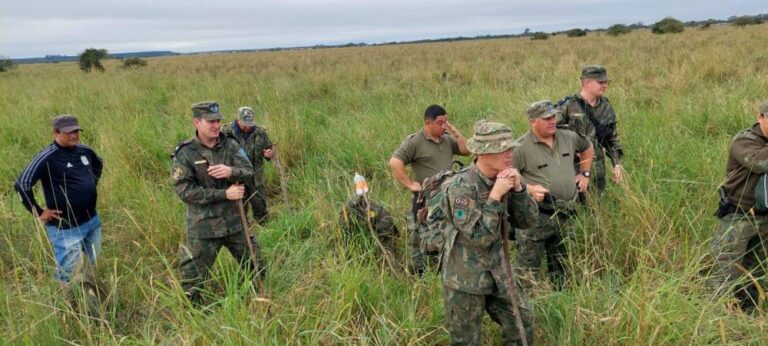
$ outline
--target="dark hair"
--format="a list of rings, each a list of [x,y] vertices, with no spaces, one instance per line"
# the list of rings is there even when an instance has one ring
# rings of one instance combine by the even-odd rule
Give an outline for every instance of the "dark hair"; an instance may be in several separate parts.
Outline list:
[[[424,114],[424,119],[427,120],[433,120],[437,117],[442,115],[446,115],[447,113],[444,108],[438,105],[434,104],[427,107]]]

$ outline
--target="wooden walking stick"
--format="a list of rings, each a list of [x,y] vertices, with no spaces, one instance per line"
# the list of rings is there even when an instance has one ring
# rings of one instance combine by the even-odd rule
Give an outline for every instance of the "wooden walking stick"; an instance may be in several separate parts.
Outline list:
[[[280,182],[281,192],[284,204],[288,207],[288,198],[286,181],[285,174],[283,167],[279,158],[278,152],[273,148],[273,158],[275,167],[278,171]]]
[[[527,338],[518,303],[516,298],[516,286],[513,281],[511,268],[509,258],[509,245],[508,241],[509,225],[506,209],[502,214],[501,224],[502,222],[502,259],[505,271],[507,275],[508,294],[513,306],[513,312],[515,315],[515,320],[520,336],[522,344],[524,346],[528,346]]]
[[[255,272],[255,277],[259,291],[259,296],[265,296],[264,284],[259,273],[260,267],[257,258],[259,258],[251,240],[249,229],[246,217],[242,198],[237,200],[238,204],[238,209],[241,220],[244,230],[247,244],[252,262],[254,266]],[[258,297],[264,300],[269,301],[269,299],[262,297]]]

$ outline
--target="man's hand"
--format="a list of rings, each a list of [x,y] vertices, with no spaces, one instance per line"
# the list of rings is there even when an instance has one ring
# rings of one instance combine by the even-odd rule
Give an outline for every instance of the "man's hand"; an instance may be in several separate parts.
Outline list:
[[[616,164],[614,167],[613,174],[613,181],[617,183],[622,183],[623,181],[623,168],[620,164]]]
[[[532,197],[536,202],[542,202],[544,199],[545,194],[549,193],[549,190],[544,187],[540,185],[527,185],[527,190]]]
[[[518,170],[514,168],[508,168],[503,171],[497,174],[496,179],[511,179],[513,183],[513,191],[518,192],[523,189],[522,182],[522,178]]]
[[[497,174],[495,182],[491,191],[489,195],[489,198],[500,202],[504,195],[512,189],[516,188],[523,189],[520,185],[520,176],[517,170],[513,168],[507,168]]]
[[[415,192],[419,192],[421,189],[421,185],[420,183],[416,181],[412,181],[407,187],[410,191]]]
[[[230,187],[226,189],[226,198],[229,200],[237,200],[242,199],[244,195],[245,189],[243,185],[235,184],[230,186]]]
[[[263,155],[266,159],[270,159],[273,157],[274,151],[272,148],[268,148],[263,150]]]
[[[212,177],[218,179],[222,179],[231,177],[232,173],[232,168],[228,166],[222,164],[218,164],[218,165],[209,166],[207,170],[207,173]]]
[[[52,220],[60,220],[61,218],[62,211],[59,210],[49,209],[45,206],[41,215],[39,215],[39,219],[44,223],[48,222]]]
[[[577,174],[575,177],[575,181],[577,185],[578,189],[578,191],[583,193],[587,191],[589,183],[589,178],[586,177],[582,174]]]
[[[457,138],[461,138],[464,136],[456,129],[457,128],[450,123],[451,122],[446,121],[446,127],[448,131],[453,137]]]

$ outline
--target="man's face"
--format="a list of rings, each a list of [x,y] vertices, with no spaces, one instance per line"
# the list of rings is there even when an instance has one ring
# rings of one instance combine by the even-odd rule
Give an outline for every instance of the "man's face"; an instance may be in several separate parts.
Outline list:
[[[196,118],[193,120],[199,136],[204,139],[209,140],[213,140],[219,137],[220,132],[221,128],[221,120],[208,120],[200,118]]]
[[[589,94],[596,96],[603,96],[607,89],[610,84],[610,81],[600,81],[590,78],[585,78],[582,84],[584,91]]]
[[[236,122],[238,126],[241,130],[242,131],[246,133],[250,133],[254,128],[253,126],[249,126],[242,124],[238,119]]]
[[[512,167],[513,163],[512,156],[513,158],[512,149],[508,149],[500,153],[488,154],[482,154],[483,160],[493,169],[499,172],[505,169]]]
[[[757,119],[761,130],[764,135],[768,136],[768,113],[764,114],[758,114],[758,118]]]
[[[60,146],[67,148],[75,147],[79,142],[80,134],[80,130],[76,130],[66,133],[62,132],[58,130],[54,130],[54,134],[55,140]]]
[[[547,118],[535,118],[530,120],[532,129],[534,133],[545,138],[549,138],[555,134],[557,126],[556,116],[553,115]]]
[[[424,127],[427,133],[431,136],[436,138],[440,137],[445,133],[447,120],[447,115],[441,115],[436,117],[432,120],[425,120],[425,124]]]

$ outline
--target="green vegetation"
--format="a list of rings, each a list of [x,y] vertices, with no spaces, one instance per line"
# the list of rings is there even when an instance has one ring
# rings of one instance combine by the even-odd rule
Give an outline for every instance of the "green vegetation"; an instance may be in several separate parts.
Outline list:
[[[103,72],[104,68],[101,61],[110,57],[106,49],[101,49],[89,48],[79,55],[79,66],[82,71],[86,72],[90,72],[94,70]]]
[[[520,136],[528,127],[524,109],[535,99],[556,99],[578,90],[579,70],[586,64],[604,64],[613,79],[608,95],[618,112],[620,135],[626,149],[627,185],[610,184],[602,202],[593,204],[592,217],[582,216],[570,247],[575,282],[559,293],[543,285],[532,292],[537,321],[536,344],[579,345],[762,344],[768,324],[763,311],[751,316],[727,308],[727,299],[713,297],[706,288],[709,241],[715,229],[716,186],[722,181],[728,144],[735,133],[755,122],[754,102],[768,98],[768,53],[762,45],[768,26],[719,26],[660,37],[642,29],[619,38],[589,34],[576,45],[563,34],[545,40],[508,39],[413,45],[159,58],[137,71],[120,69],[118,60],[104,60],[105,73],[83,75],[73,63],[23,65],[0,79],[0,154],[7,163],[0,167],[0,297],[0,344],[398,344],[447,344],[440,280],[433,272],[420,281],[390,271],[378,261],[377,245],[364,235],[347,246],[338,221],[342,205],[352,194],[351,180],[355,170],[366,176],[374,198],[388,207],[402,232],[410,197],[392,178],[386,161],[403,138],[421,127],[423,108],[432,103],[444,104],[453,122],[466,136],[480,117],[505,122]],[[266,164],[272,221],[257,230],[269,270],[266,283],[272,303],[259,302],[228,253],[220,256],[210,291],[218,304],[202,311],[190,308],[180,291],[173,267],[184,232],[184,207],[170,187],[169,154],[178,142],[194,134],[189,107],[194,101],[218,100],[228,122],[242,104],[262,108],[256,120],[268,128],[286,170],[290,205],[284,205],[279,196],[279,180],[271,164]],[[97,270],[114,293],[100,323],[68,310],[52,277],[52,254],[44,232],[24,209],[10,186],[35,153],[51,142],[50,118],[60,113],[77,113],[85,130],[81,139],[102,155],[106,167],[98,192],[105,239]],[[487,319],[484,344],[497,343],[500,337],[497,327]]]
[[[137,57],[133,57],[131,58],[127,58],[123,60],[122,68],[137,68],[142,67],[147,65],[147,61],[144,59]]]
[[[583,29],[577,28],[566,31],[566,35],[569,37],[582,37],[587,35],[587,32]]]
[[[675,18],[667,17],[656,23],[651,26],[651,32],[657,34],[680,33],[684,31],[684,24]]]
[[[550,35],[548,33],[542,32],[536,32],[531,35],[531,40],[546,40],[548,39]]]
[[[8,71],[13,68],[15,66],[13,62],[10,58],[4,57],[0,57],[0,72],[4,72]]]
[[[614,24],[607,29],[607,34],[611,36],[618,36],[630,33],[631,29],[625,25],[623,24]]]
[[[731,24],[738,27],[744,27],[748,25],[756,25],[761,24],[763,23],[763,19],[761,17],[757,16],[743,16],[735,18],[731,22]]]

